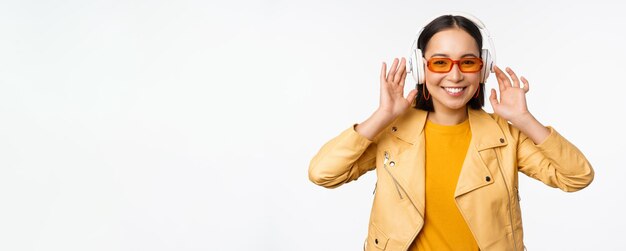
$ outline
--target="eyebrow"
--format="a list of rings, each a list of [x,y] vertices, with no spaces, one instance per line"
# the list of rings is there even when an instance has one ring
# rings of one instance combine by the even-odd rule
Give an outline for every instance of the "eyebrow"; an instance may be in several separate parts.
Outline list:
[[[448,56],[450,55],[441,53],[437,53],[435,54],[434,54],[430,57],[450,57]],[[475,55],[476,54],[470,53],[466,53],[461,56],[461,58],[468,57],[479,57]]]

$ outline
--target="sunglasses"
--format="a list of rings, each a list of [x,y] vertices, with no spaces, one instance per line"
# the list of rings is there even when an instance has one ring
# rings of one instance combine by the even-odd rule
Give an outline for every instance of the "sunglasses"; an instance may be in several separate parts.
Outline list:
[[[437,73],[445,73],[450,72],[454,64],[457,64],[460,71],[464,73],[473,73],[478,72],[482,69],[483,61],[479,58],[463,58],[459,60],[453,60],[449,58],[430,58],[427,62],[427,66],[430,71]]]

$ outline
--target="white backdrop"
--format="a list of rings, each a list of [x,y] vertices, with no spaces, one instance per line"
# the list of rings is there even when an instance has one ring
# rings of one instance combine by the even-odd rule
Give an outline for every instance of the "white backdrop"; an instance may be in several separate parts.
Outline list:
[[[380,62],[407,55],[412,37],[428,18],[450,11],[468,11],[483,20],[494,38],[500,67],[510,66],[532,83],[528,99],[530,111],[545,125],[551,125],[583,151],[596,170],[595,180],[586,190],[567,194],[520,174],[520,189],[526,241],[529,250],[625,250],[624,154],[626,139],[622,130],[626,105],[624,94],[625,19],[626,5],[617,1],[282,1],[276,0],[254,1],[5,1],[0,1],[0,250],[360,250],[365,239],[375,177],[373,171],[335,190],[317,187],[308,180],[308,162],[323,144],[353,123],[363,122],[378,106]],[[491,77],[486,88],[498,85]]]

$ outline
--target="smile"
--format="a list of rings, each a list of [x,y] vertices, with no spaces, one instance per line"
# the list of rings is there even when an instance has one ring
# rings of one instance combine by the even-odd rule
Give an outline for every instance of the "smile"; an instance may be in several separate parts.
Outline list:
[[[442,87],[448,94],[454,96],[458,96],[462,95],[466,87]]]

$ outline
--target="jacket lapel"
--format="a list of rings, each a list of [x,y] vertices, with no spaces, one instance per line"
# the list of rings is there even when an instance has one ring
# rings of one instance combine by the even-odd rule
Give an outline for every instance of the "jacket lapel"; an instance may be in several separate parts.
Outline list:
[[[486,164],[496,160],[494,154],[487,154],[490,158],[485,160],[481,154],[488,149],[496,147],[503,146],[507,144],[504,134],[494,119],[482,109],[478,110],[468,109],[470,128],[472,134],[472,138],[460,173],[455,192],[455,198],[479,188],[494,183],[494,178]]]
[[[411,201],[423,218],[425,207],[425,179],[424,175],[425,171],[425,139],[422,134],[428,112],[409,108],[407,112],[392,123],[390,133],[401,140],[410,144],[409,148],[404,150],[394,157],[398,163],[395,167],[390,168],[392,173],[403,188]]]

